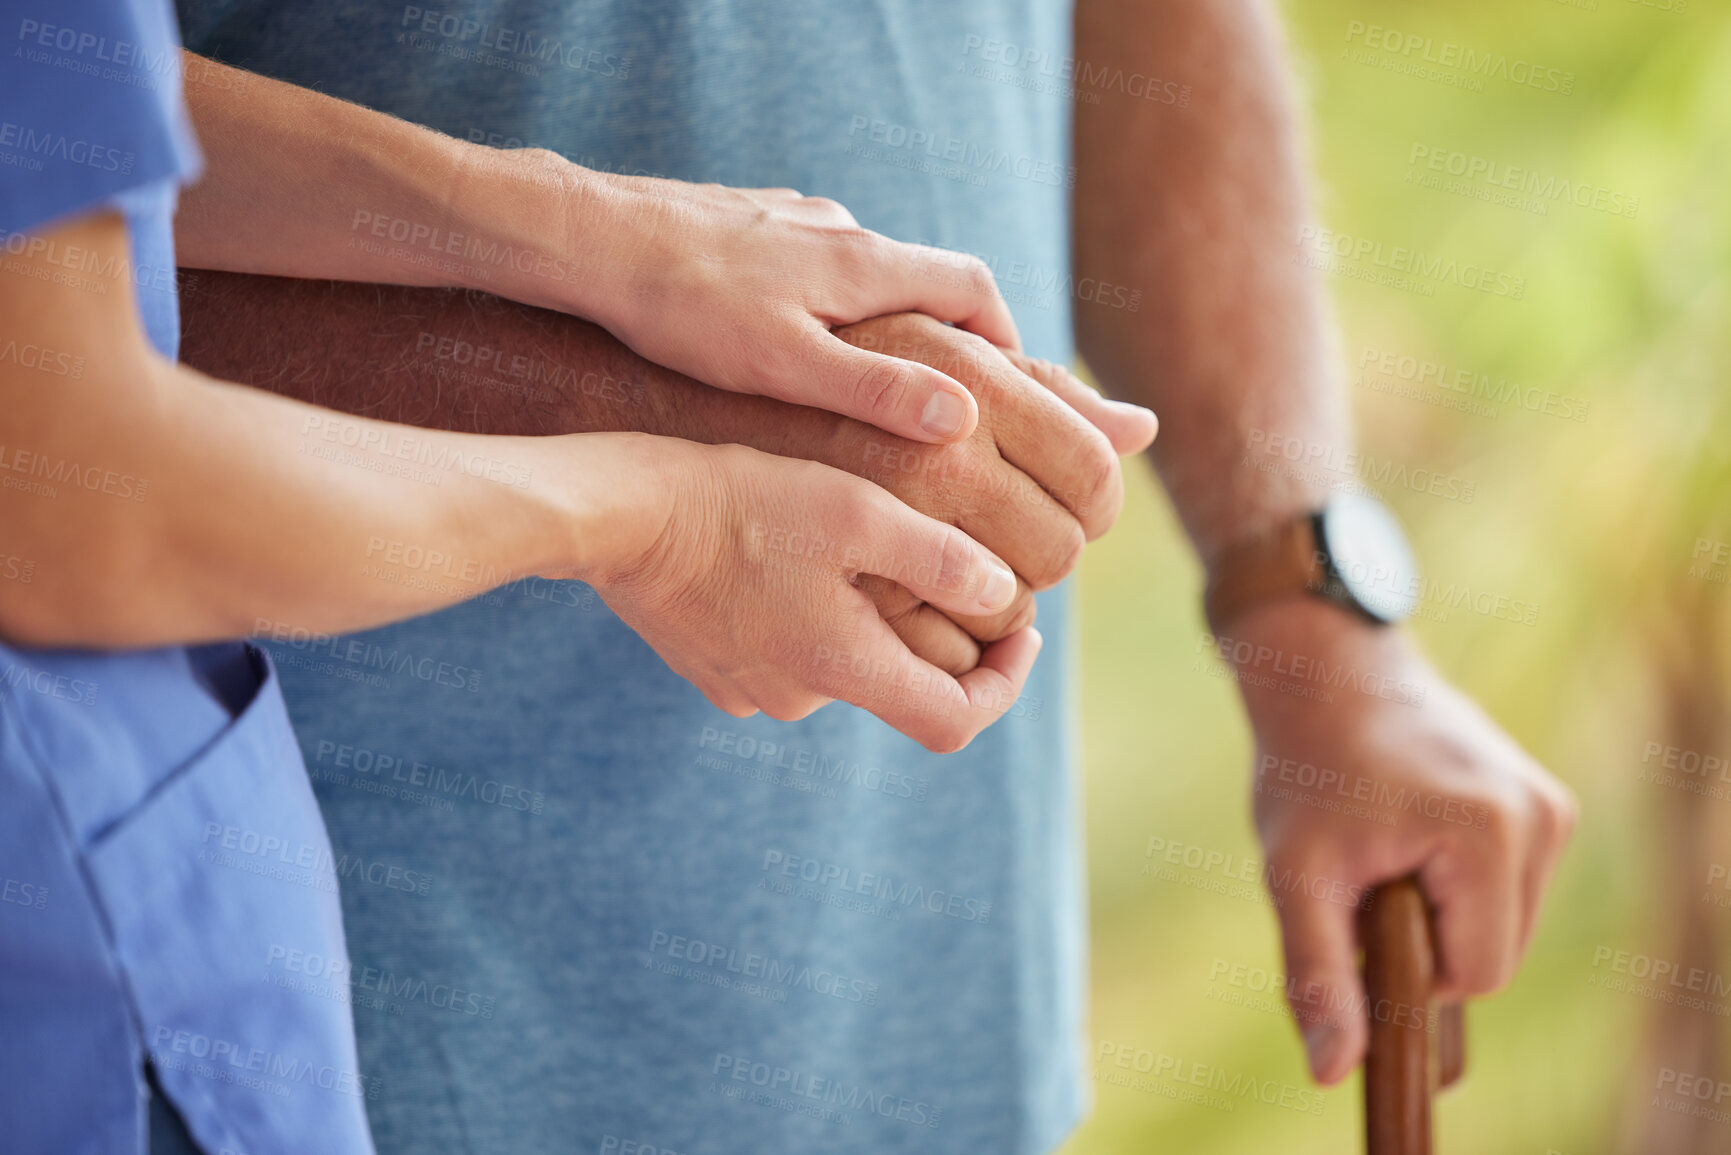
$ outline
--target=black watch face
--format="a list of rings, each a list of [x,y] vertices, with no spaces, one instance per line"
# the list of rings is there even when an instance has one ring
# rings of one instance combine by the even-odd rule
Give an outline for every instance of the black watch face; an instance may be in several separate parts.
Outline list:
[[[1354,602],[1374,619],[1390,623],[1405,620],[1417,609],[1423,589],[1416,562],[1399,522],[1389,510],[1373,499],[1356,495],[1344,495],[1332,500],[1320,516],[1319,534],[1335,577]]]

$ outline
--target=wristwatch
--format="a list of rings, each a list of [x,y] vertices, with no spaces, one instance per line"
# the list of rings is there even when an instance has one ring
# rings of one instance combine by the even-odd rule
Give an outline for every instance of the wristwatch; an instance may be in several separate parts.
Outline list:
[[[1216,635],[1247,610],[1271,600],[1302,594],[1320,597],[1377,624],[1394,624],[1409,618],[1417,608],[1423,588],[1413,553],[1397,519],[1383,504],[1359,494],[1334,497],[1325,507],[1228,547],[1212,567],[1204,599],[1207,621]]]

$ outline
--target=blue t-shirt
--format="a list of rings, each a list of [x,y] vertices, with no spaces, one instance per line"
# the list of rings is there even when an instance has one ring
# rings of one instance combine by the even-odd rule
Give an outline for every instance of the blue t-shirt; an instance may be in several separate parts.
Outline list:
[[[318,955],[328,966],[346,961],[334,860],[289,725],[277,680],[261,650],[237,643],[112,654],[0,646],[0,1149],[23,1152],[143,1152],[146,1056],[192,1135],[210,1151],[297,1151],[360,1155],[370,1151],[363,1106],[374,1085],[360,1075],[347,1006],[296,987],[282,960]],[[176,189],[199,165],[181,96],[176,29],[167,0],[0,0],[0,26],[9,40],[0,78],[0,279],[48,274],[52,292],[126,293],[130,281],[141,321],[159,352],[172,357],[178,341],[171,223]],[[89,474],[113,501],[151,501],[147,478],[124,478],[110,489],[102,471],[14,442],[0,445],[0,481],[13,501],[54,500]],[[56,224],[99,209],[121,213],[130,227],[130,252],[114,261],[45,235]],[[47,354],[0,316],[0,364],[39,368],[42,388],[65,388],[81,363],[70,349]],[[0,582],[54,579],[0,540]]]
[[[1018,706],[960,755],[935,757],[855,708],[835,704],[798,723],[734,719],[712,708],[583,586],[529,579],[445,613],[347,639],[292,639],[273,648],[336,849],[410,872],[426,886],[350,885],[343,891],[362,1064],[387,1080],[370,1111],[381,1152],[441,1151],[736,1152],[1042,1152],[1057,1146],[1083,1113],[1083,899],[1072,744],[1067,596],[1040,598],[1046,648]],[[814,4],[804,1],[599,0],[384,4],[353,0],[179,0],[191,49],[490,145],[550,147],[590,167],[829,195],[885,234],[973,251],[995,266],[1031,353],[1068,361],[1068,103],[1045,77],[1001,64],[1002,41],[1044,52],[1055,70],[1068,53],[1070,12],[1062,0]]]

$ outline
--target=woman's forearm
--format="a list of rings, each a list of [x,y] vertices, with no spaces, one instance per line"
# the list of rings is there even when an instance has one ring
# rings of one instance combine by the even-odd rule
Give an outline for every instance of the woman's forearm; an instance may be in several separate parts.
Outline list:
[[[597,247],[568,244],[567,215],[588,221],[597,238],[607,236],[616,201],[607,178],[537,150],[498,150],[455,139],[371,109],[184,53],[187,74],[202,80],[187,86],[187,102],[208,164],[200,180],[183,191],[175,223],[179,263],[196,268],[392,284],[483,288],[514,300],[563,304],[604,271]]]
[[[284,626],[327,633],[358,628],[446,606],[528,573],[584,573],[607,559],[642,552],[638,537],[657,532],[659,487],[642,483],[651,462],[679,457],[681,443],[622,434],[512,439],[426,430],[354,417],[212,379],[161,359],[138,338],[116,339],[110,320],[131,302],[8,274],[0,278],[7,327],[58,355],[0,361],[0,516],[11,552],[35,561],[34,579],[0,587],[0,635],[36,645],[137,646],[228,637]],[[60,229],[54,241],[102,252],[125,246],[124,225],[110,216]]]

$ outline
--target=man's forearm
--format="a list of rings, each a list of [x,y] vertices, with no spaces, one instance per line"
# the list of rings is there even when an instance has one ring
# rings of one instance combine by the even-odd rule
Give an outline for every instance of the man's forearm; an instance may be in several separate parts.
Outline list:
[[[183,269],[181,360],[207,373],[342,411],[419,426],[477,433],[524,435],[624,431],[652,432],[712,443],[740,440],[763,448],[765,426],[785,431],[786,438],[833,427],[836,417],[761,398],[722,393],[642,359],[597,325],[478,292],[304,280]]]
[[[1295,439],[1306,459],[1331,459],[1350,444],[1349,425],[1323,293],[1310,269],[1294,258],[1309,211],[1289,74],[1275,12],[1265,0],[1171,0],[1154,6],[1134,0],[1079,0],[1075,57],[1091,66],[1180,80],[1192,90],[1187,108],[1118,95],[1076,107],[1075,261],[1077,277],[1141,289],[1144,306],[1135,312],[1079,301],[1076,320],[1081,353],[1108,393],[1156,408],[1165,430],[1153,451],[1156,464],[1205,563],[1232,541],[1320,503],[1327,487],[1266,450],[1269,437]]]

